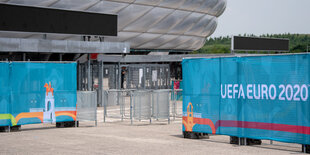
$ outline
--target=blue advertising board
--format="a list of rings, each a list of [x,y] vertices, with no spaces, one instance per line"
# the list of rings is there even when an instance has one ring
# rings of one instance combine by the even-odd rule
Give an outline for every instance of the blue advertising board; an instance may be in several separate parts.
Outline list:
[[[306,54],[297,54],[293,55],[267,56],[241,57],[217,58],[205,59],[207,58],[190,59],[186,59],[182,61],[183,73],[183,131],[197,132],[218,134],[258,139],[265,139],[304,144],[310,144],[310,108],[309,89],[310,83],[309,79],[310,69],[310,55]]]
[[[0,76],[0,126],[11,126],[28,124],[73,121],[76,119],[76,63],[42,63],[20,62],[2,62],[0,66],[1,71]]]

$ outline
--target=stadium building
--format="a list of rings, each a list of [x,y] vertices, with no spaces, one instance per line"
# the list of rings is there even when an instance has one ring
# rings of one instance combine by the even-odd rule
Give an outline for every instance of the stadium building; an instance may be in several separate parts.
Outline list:
[[[192,51],[199,49],[204,45],[206,38],[214,32],[217,26],[217,19],[225,11],[227,0],[0,0],[1,9],[0,26],[0,60],[17,61],[75,61],[79,62],[78,69],[80,77],[78,89],[94,89],[98,82],[91,80],[92,84],[83,82],[83,78],[98,79],[101,66],[105,77],[109,79],[109,88],[170,88],[170,78],[181,79],[180,61],[185,57],[193,57],[202,55],[185,55]],[[154,82],[154,78],[161,80],[160,84],[146,84],[148,80]],[[125,77],[119,76],[126,71]],[[121,84],[125,78],[126,84]],[[32,15],[38,15],[29,19]]]

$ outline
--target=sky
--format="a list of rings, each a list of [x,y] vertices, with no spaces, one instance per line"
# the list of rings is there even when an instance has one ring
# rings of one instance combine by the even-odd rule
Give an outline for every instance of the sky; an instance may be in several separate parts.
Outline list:
[[[294,33],[310,34],[310,0],[227,0],[227,6],[225,12],[219,17],[218,22],[218,27],[211,37],[228,36],[242,34],[253,34],[258,35],[265,34]]]

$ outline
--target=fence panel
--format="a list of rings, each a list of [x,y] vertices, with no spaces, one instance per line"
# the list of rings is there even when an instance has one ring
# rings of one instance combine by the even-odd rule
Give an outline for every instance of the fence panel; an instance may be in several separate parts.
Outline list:
[[[169,124],[170,122],[170,91],[172,90],[168,89],[169,90],[165,89],[167,90],[156,90],[152,91],[152,117],[156,119],[168,119]]]
[[[159,119],[167,119],[170,124],[170,95],[171,89],[161,90],[131,90],[133,89],[125,90],[119,90],[113,89],[115,90],[104,90],[103,93],[104,120],[104,122],[109,121],[115,121],[127,119],[133,120],[150,120],[150,123],[152,118]]]
[[[129,119],[130,117],[130,94],[131,90],[118,90],[115,89],[111,90],[107,90],[103,91],[104,100],[103,104],[104,108],[104,123],[106,120],[106,118],[111,118],[108,120],[113,121],[115,119],[119,120],[120,118],[123,122],[123,119]]]
[[[10,91],[9,84],[9,63],[0,63],[0,102],[0,126],[11,126],[17,122],[14,122],[12,118],[13,117],[14,118],[11,113],[10,110],[10,105],[9,103],[10,95],[8,92]]]
[[[132,117],[133,119],[141,121],[143,119],[149,119],[151,122],[151,91],[141,90],[135,90],[137,91],[133,91],[132,98],[133,109],[132,113]]]
[[[110,89],[117,89],[118,77],[118,69],[116,65],[104,65],[104,78],[108,77],[108,85]]]
[[[77,94],[77,120],[81,122],[82,121],[95,121],[97,124],[97,93],[94,91],[78,91]]]
[[[220,58],[206,59],[187,59],[183,60],[183,80],[184,84],[183,91],[183,131],[187,131],[222,134],[239,137],[273,140],[310,145],[310,106],[309,98],[310,54],[295,54],[293,55],[269,56],[243,57]]]
[[[182,116],[182,100],[183,96],[182,94],[183,90],[181,89],[173,89],[171,93],[172,106],[171,108],[172,114],[174,118],[176,117],[181,118]]]
[[[119,91],[115,89],[112,89],[107,91],[107,96],[108,94],[107,99],[108,101],[106,105],[109,106],[111,106],[122,105],[121,100],[122,102],[122,99],[120,95],[121,95]]]
[[[30,124],[41,123],[50,123],[72,121],[76,120],[76,63],[61,63],[17,62],[7,62],[0,65],[1,70],[0,79],[5,81],[0,82],[1,89],[0,94],[0,126],[10,125],[10,126]]]

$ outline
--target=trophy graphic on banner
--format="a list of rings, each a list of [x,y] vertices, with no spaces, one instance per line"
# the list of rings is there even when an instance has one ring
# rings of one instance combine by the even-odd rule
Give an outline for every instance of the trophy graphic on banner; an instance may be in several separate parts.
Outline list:
[[[45,108],[43,114],[43,122],[45,123],[54,122],[52,123],[56,122],[55,111],[54,93],[54,89],[51,86],[51,84],[50,81],[48,85],[48,83],[45,83],[44,87],[46,88],[45,105]]]

